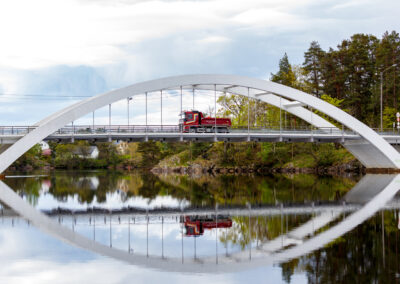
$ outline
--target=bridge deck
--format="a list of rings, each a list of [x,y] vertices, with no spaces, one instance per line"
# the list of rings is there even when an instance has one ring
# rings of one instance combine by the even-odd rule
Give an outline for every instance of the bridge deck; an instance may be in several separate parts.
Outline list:
[[[149,140],[174,142],[175,141],[192,141],[205,142],[218,141],[241,142],[245,141],[266,142],[318,142],[322,143],[337,142],[343,142],[351,140],[362,140],[361,136],[349,130],[344,131],[337,128],[309,129],[284,129],[253,127],[249,129],[246,127],[230,129],[229,133],[216,132],[200,133],[195,132],[189,133],[182,133],[177,125],[159,125],[145,126],[139,125],[125,126],[121,125],[113,126],[96,125],[94,126],[71,126],[62,128],[45,139],[47,141],[70,142],[76,140],[103,141],[119,140],[124,141],[145,141]],[[0,127],[0,144],[13,144],[36,127],[28,126],[21,126],[5,127]],[[400,133],[393,131],[386,131],[379,134],[387,141],[392,144],[400,144]]]

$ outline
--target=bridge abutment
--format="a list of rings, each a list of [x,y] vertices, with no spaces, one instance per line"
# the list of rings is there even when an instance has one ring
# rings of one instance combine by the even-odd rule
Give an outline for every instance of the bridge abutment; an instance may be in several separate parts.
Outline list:
[[[381,169],[397,169],[396,165],[389,159],[377,148],[368,141],[364,140],[354,140],[356,141],[348,140],[350,141],[345,141],[342,145],[360,161],[366,168]]]

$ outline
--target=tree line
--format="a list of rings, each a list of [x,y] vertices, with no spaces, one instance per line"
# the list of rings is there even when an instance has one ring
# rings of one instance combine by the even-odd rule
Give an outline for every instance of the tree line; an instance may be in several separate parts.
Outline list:
[[[399,73],[400,69],[400,36],[396,31],[385,32],[381,38],[367,34],[355,34],[348,39],[343,40],[334,48],[323,50],[317,41],[312,41],[308,49],[304,54],[304,62],[298,65],[290,63],[286,52],[279,62],[279,70],[270,76],[271,81],[301,90],[320,98],[342,109],[371,127],[375,128],[380,126],[380,106],[381,84],[383,97],[383,117],[384,127],[391,128],[394,121],[396,112],[399,111],[400,95],[399,89],[400,85]],[[248,101],[245,96],[237,96],[225,94],[219,98],[218,102],[221,107],[217,113],[221,116],[231,116],[234,127],[247,126],[248,121],[247,114],[250,107],[250,126],[259,126],[271,128],[283,127],[288,128],[308,127],[306,123],[295,117],[270,105],[252,100]]]
[[[398,77],[400,69],[400,35],[395,31],[384,33],[381,38],[367,34],[355,34],[348,39],[342,40],[337,46],[326,51],[322,49],[317,41],[313,41],[304,55],[304,62],[300,65],[291,65],[285,53],[279,64],[279,71],[275,74],[271,74],[271,80],[288,86],[302,90],[313,95],[327,100],[329,98],[338,100],[342,109],[372,127],[380,127],[380,106],[381,84],[382,84],[384,123],[384,127],[392,127],[396,113],[399,109],[400,93],[399,94],[400,81]]]

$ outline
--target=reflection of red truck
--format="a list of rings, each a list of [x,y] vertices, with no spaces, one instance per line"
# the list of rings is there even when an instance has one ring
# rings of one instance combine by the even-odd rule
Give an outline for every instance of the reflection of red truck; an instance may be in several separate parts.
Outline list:
[[[229,217],[225,216],[218,216],[218,221],[213,215],[212,217],[208,216],[185,216],[181,219],[181,223],[184,223],[185,229],[186,229],[185,236],[199,236],[204,234],[205,228],[210,230],[214,228],[230,228],[232,225],[232,221]]]
[[[221,132],[228,133],[231,126],[231,120],[228,118],[220,118],[204,117],[203,113],[198,111],[192,110],[194,111],[185,111],[183,120],[181,120],[180,125],[180,129],[184,132],[209,132],[209,133],[217,131],[217,132]]]

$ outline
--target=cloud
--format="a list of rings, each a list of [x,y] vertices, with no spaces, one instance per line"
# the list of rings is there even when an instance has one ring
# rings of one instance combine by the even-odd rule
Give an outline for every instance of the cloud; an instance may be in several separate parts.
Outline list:
[[[334,1],[301,0],[266,0],[234,1],[224,0],[202,1],[154,0],[148,1],[74,0],[70,1],[52,0],[7,0],[0,3],[0,82],[4,93],[16,94],[37,93],[53,97],[67,94],[72,96],[97,94],[141,81],[182,74],[211,73],[233,74],[268,79],[271,72],[276,72],[280,58],[286,51],[292,64],[303,63],[303,55],[312,40],[318,40],[324,49],[335,46],[342,40],[358,32],[371,33],[379,36],[386,30],[397,29],[396,9],[400,7],[400,1],[389,0],[385,6],[370,0]],[[0,99],[0,124],[31,124],[59,109],[72,103],[72,99],[45,101],[4,98]],[[137,114],[143,115],[144,108]]]
[[[200,44],[209,44],[222,43],[229,42],[230,40],[229,38],[222,36],[210,36],[203,38],[196,41]]]
[[[300,29],[311,19],[305,18],[295,12],[296,7],[312,4],[316,1],[266,1],[256,0],[243,2],[226,0],[210,1],[121,1],[114,3],[107,1],[77,1],[43,0],[34,1],[26,0],[2,1],[0,5],[0,33],[3,39],[0,49],[0,66],[22,69],[33,69],[59,65],[79,65],[100,66],[117,63],[129,56],[124,47],[139,44],[148,40],[163,39],[181,35],[187,38],[189,34],[193,43],[202,41],[204,31],[209,34],[205,39],[212,40],[227,38],[226,34],[232,34],[241,30],[265,30],[270,34],[290,29]]]

